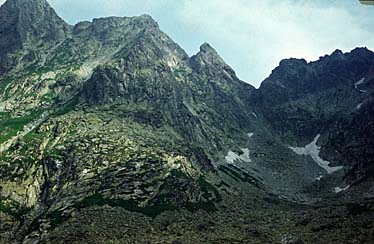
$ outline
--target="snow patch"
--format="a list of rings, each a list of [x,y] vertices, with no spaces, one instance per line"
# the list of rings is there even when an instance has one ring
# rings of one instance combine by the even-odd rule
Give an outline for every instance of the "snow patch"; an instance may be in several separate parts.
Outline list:
[[[250,155],[250,150],[247,148],[243,148],[241,149],[243,153],[240,157],[243,161],[247,162],[251,162],[252,160],[251,161],[250,157],[249,153]]]
[[[253,137],[254,133],[249,133],[247,134],[249,138]]]
[[[356,90],[357,89],[359,88],[357,87],[365,82],[365,78],[363,78],[354,84]]]
[[[318,177],[314,180],[320,181],[322,181],[320,180],[324,177],[322,175]]]
[[[256,113],[254,112],[252,112],[251,115],[256,119],[258,119],[258,117]]]
[[[56,166],[59,170],[62,166],[62,161],[57,160],[56,162]]]
[[[235,162],[239,161],[240,162],[248,162],[246,163],[252,162],[252,161],[249,154],[250,152],[248,148],[241,148],[241,149],[243,153],[240,155],[237,154],[231,151],[230,150],[225,158],[225,159],[227,162],[227,163],[235,165]]]
[[[356,108],[358,110],[362,107],[363,103],[359,103]]]
[[[319,134],[318,134],[311,143],[307,145],[304,147],[288,147],[292,150],[297,154],[299,155],[306,156],[311,156],[311,157],[321,168],[325,169],[328,174],[330,174],[343,168],[343,166],[331,167],[329,166],[330,162],[324,160],[319,156],[321,147],[317,145],[317,141],[318,141],[321,135]]]
[[[347,190],[352,186],[349,185],[344,188],[336,187],[335,186],[334,191],[335,193],[339,193]]]

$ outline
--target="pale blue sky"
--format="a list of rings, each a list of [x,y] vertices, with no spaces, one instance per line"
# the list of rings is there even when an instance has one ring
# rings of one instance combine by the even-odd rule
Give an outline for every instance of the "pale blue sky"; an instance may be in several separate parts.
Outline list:
[[[374,51],[374,7],[361,5],[358,0],[194,0],[49,0],[50,4],[55,8],[59,15],[72,25],[83,20],[90,20],[95,17],[112,16],[132,16],[146,13],[151,15],[159,24],[162,30],[170,36],[191,55],[195,54],[203,42],[209,42],[236,71],[238,76],[245,81],[257,87],[270,73],[278,64],[281,59],[291,57],[304,58],[309,61],[317,59],[321,56],[332,52],[337,48],[348,51],[358,46],[366,46]]]

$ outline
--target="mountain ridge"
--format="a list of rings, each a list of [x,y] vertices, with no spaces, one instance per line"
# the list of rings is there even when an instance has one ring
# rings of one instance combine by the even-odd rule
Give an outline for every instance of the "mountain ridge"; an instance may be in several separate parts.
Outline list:
[[[364,48],[353,49],[349,54],[337,51],[314,62],[296,59],[284,59],[258,89],[240,80],[232,69],[207,42],[202,44],[198,53],[190,57],[182,48],[163,32],[151,16],[100,18],[67,26],[49,7],[45,0],[9,0],[0,9],[0,29],[7,32],[7,14],[14,4],[36,4],[25,17],[33,16],[41,5],[46,14],[38,14],[43,23],[36,35],[22,39],[26,44],[21,47],[7,48],[6,37],[0,37],[0,52],[6,50],[1,62],[0,87],[0,243],[51,243],[57,241],[73,243],[148,243],[320,243],[321,239],[338,244],[353,238],[364,243],[370,238],[373,190],[372,105],[374,90],[374,53]],[[52,39],[43,33],[52,30]]]

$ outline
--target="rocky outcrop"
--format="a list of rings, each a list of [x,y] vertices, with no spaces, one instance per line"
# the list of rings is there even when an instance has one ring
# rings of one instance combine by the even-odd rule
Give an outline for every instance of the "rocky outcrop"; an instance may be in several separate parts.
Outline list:
[[[31,243],[50,243],[57,239],[70,243],[95,242],[105,243],[142,242],[179,243],[180,236],[192,243],[249,243],[298,243],[304,240],[317,243],[324,234],[328,243],[342,243],[348,238],[355,238],[364,243],[372,226],[371,209],[373,165],[373,77],[374,53],[364,48],[358,48],[349,53],[338,51],[310,63],[300,59],[283,60],[257,90],[237,77],[234,71],[209,44],[204,43],[197,54],[191,57],[158,27],[158,23],[149,16],[100,18],[70,26],[60,19],[45,0],[8,0],[0,9],[0,146],[0,242]],[[346,232],[352,226],[360,228],[359,232]],[[138,237],[146,231],[142,226],[147,226],[147,238]],[[352,215],[359,216],[357,224],[352,222]],[[352,202],[360,208],[351,207]]]
[[[374,176],[374,150],[372,146],[374,142],[372,136],[374,132],[374,100],[371,98],[363,103],[350,117],[345,118],[334,125],[334,127],[330,130],[325,152],[334,161],[342,162],[350,168],[346,176],[347,180],[350,184],[357,184],[367,180],[372,180]],[[333,154],[327,152],[337,152]]]
[[[0,74],[2,74],[17,65],[18,65],[16,56],[20,55],[25,61],[23,62],[32,62],[38,59],[38,54],[35,49],[38,48],[47,49],[66,38],[70,30],[70,26],[63,21],[55,12],[46,0],[8,0],[0,7],[0,49],[2,50],[0,58]],[[17,52],[22,52],[23,54],[17,54]]]
[[[254,97],[254,103],[263,110],[263,114],[271,125],[272,129],[285,141],[290,144],[296,143],[301,145],[309,143],[316,135],[321,134],[323,139],[322,146],[322,153],[336,165],[347,165],[349,169],[349,175],[356,175],[357,179],[362,179],[362,175],[370,174],[372,166],[367,161],[372,161],[372,157],[365,145],[370,145],[370,140],[362,139],[370,135],[370,119],[364,114],[370,114],[370,108],[364,104],[371,104],[373,91],[374,59],[374,53],[366,48],[357,48],[348,53],[343,53],[339,50],[314,62],[308,63],[304,60],[292,59],[282,61],[280,64],[262,84],[258,92]],[[358,145],[362,146],[360,150]]]

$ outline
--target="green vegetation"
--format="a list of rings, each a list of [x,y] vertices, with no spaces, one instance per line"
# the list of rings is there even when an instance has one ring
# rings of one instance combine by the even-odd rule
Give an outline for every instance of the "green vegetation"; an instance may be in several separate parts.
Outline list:
[[[46,216],[50,221],[51,225],[52,230],[53,229],[57,226],[61,224],[70,218],[68,217],[63,215],[62,211],[56,210],[51,212]]]
[[[2,143],[13,137],[17,135],[18,132],[23,130],[25,125],[35,120],[42,112],[42,111],[37,110],[39,111],[33,111],[29,114],[24,116],[18,117],[12,117],[10,113],[0,113],[0,143]]]
[[[52,93],[48,93],[46,94],[41,97],[41,101],[44,102],[48,102],[46,103],[53,101],[54,97],[54,94]]]
[[[2,95],[5,100],[9,99],[10,96],[9,91],[10,90],[8,86],[13,80],[13,78],[8,76],[7,76],[0,78],[0,96],[2,92]]]
[[[8,77],[2,77],[0,80],[0,92],[4,91],[7,86],[12,82],[12,78],[7,76]]]
[[[31,209],[22,206],[18,203],[8,198],[0,197],[0,212],[2,212],[4,213],[12,216],[18,220],[22,220],[25,216],[25,214]]]
[[[107,205],[113,207],[120,207],[133,212],[137,212],[141,213],[150,217],[155,217],[164,211],[170,210],[174,210],[177,208],[168,204],[160,204],[152,206],[143,207],[139,207],[136,201],[132,200],[112,199],[106,198],[99,194],[94,194],[94,195],[87,197],[83,200],[75,205],[74,207],[79,210],[85,208],[95,206],[103,206]],[[49,213],[47,217],[51,220],[52,227],[56,227],[56,226],[61,224],[69,218],[68,216],[64,216],[61,211],[57,210]]]
[[[51,115],[50,113],[50,117],[58,117],[66,114],[74,110],[76,106],[77,106],[79,102],[78,98],[75,98],[72,100],[64,106],[56,109]]]
[[[86,198],[75,206],[78,209],[80,209],[92,206],[101,206],[108,205],[112,207],[121,207],[129,211],[142,213],[148,216],[153,217],[157,216],[159,214],[164,211],[169,210],[173,210],[176,208],[171,205],[167,204],[162,204],[151,206],[143,207],[139,207],[137,202],[133,200],[113,199],[104,198],[102,195],[96,194]]]
[[[96,206],[103,206],[107,205],[113,207],[120,207],[132,212],[136,212],[141,213],[147,216],[154,218],[160,214],[165,211],[172,210],[178,210],[179,208],[177,205],[169,201],[168,195],[161,195],[155,198],[150,205],[143,207],[138,206],[138,202],[134,200],[113,199],[107,198],[100,194],[94,194],[94,195],[87,197],[80,202],[75,204],[74,208],[78,210],[89,207]],[[205,202],[197,202],[195,203],[189,202],[184,203],[180,206],[192,212],[200,210],[204,210],[208,212],[218,211],[213,201],[207,201]],[[216,189],[203,178],[199,177],[198,183],[204,193],[204,196],[209,197],[211,191],[214,193],[219,201],[222,199],[217,189]],[[64,216],[61,211],[53,211],[47,216],[51,221],[52,226],[54,227],[62,223],[68,219],[68,216]],[[180,171],[174,170],[173,169],[172,173],[173,177],[188,177]]]
[[[182,77],[188,74],[188,73],[185,67],[180,67],[176,68],[172,70],[172,74],[174,78],[184,78]]]

